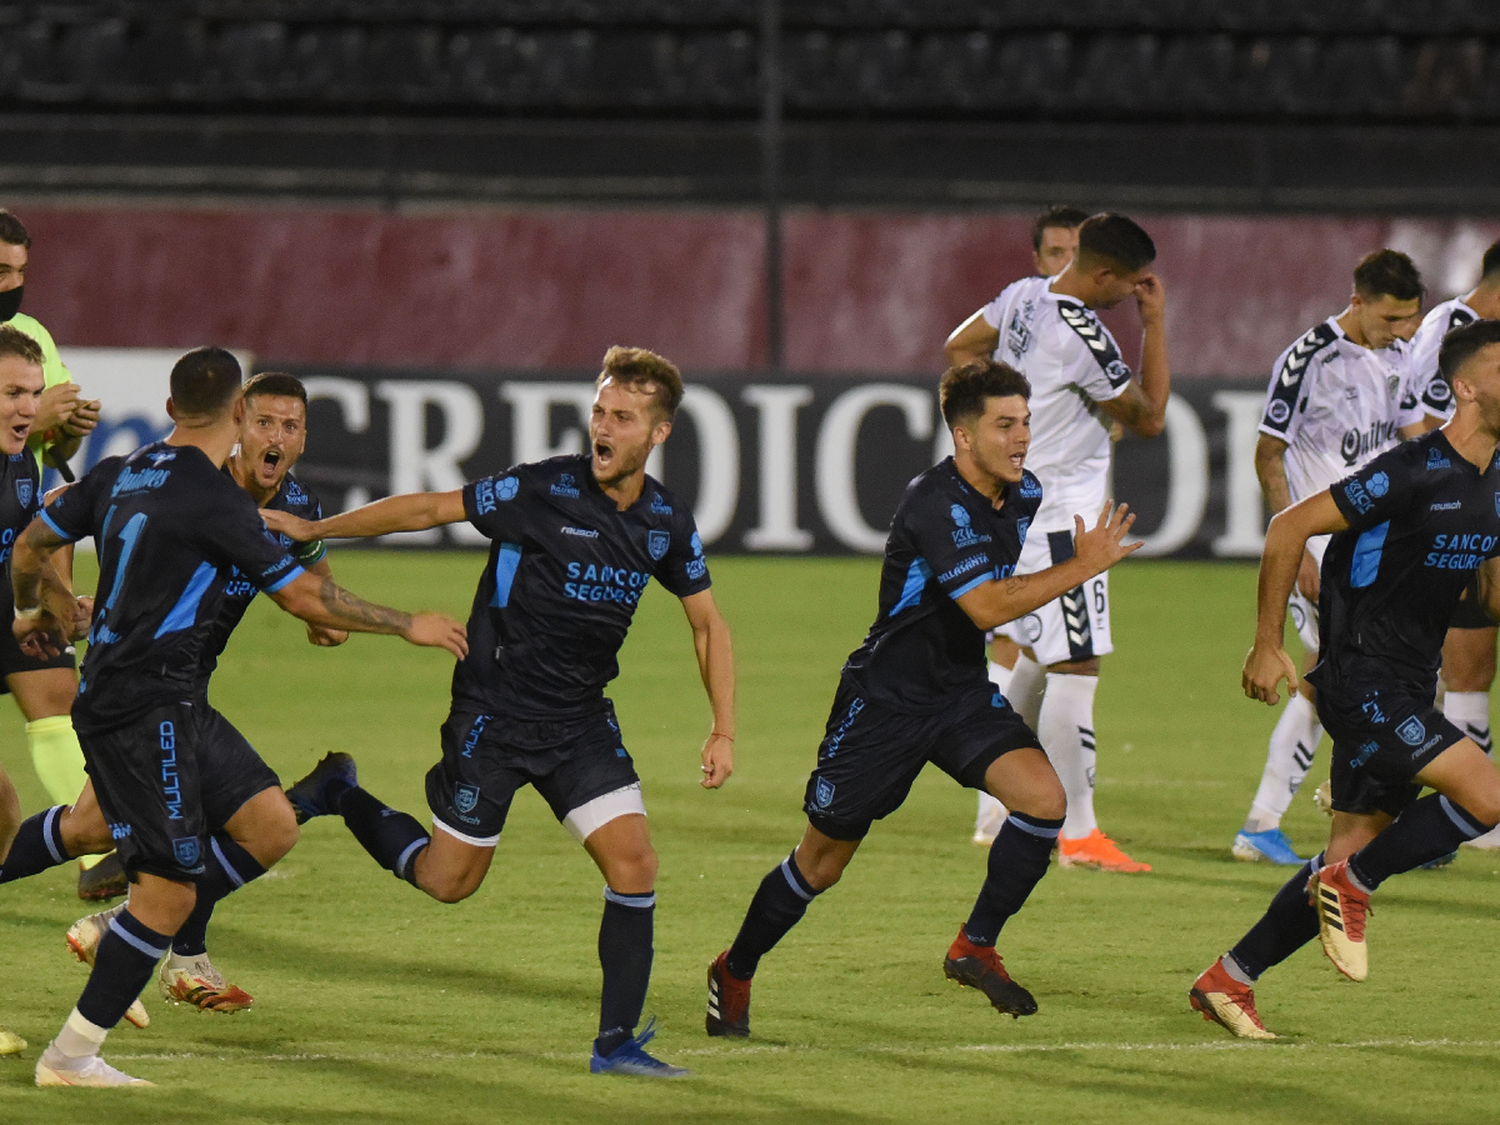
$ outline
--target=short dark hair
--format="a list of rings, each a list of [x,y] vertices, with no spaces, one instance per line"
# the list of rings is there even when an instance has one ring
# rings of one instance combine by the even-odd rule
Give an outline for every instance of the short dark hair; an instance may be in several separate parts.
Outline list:
[[[1040,252],[1044,231],[1051,228],[1074,229],[1080,227],[1089,217],[1088,213],[1078,208],[1066,205],[1054,204],[1036,218],[1033,225],[1032,240],[1034,252]]]
[[[1090,269],[1105,264],[1121,274],[1133,273],[1151,264],[1156,258],[1156,249],[1149,235],[1134,221],[1123,215],[1111,212],[1103,212],[1090,217],[1080,226],[1078,258]]]
[[[9,323],[0,323],[0,358],[11,356],[19,358],[25,362],[40,367],[44,365],[44,356],[40,344],[32,337]]]
[[[17,245],[27,248],[31,247],[31,237],[28,230],[18,217],[6,209],[0,207],[0,242],[12,245]]]
[[[206,346],[189,351],[176,362],[170,375],[170,393],[175,409],[181,418],[210,419],[217,416],[234,401],[241,387],[242,373],[241,366],[233,354],[220,347]]]
[[[275,371],[258,372],[243,384],[243,397],[248,399],[257,395],[263,395],[296,398],[306,407],[309,402],[304,384],[296,377],[288,373]]]
[[[1366,299],[1389,296],[1402,301],[1419,300],[1425,292],[1419,270],[1411,258],[1404,253],[1386,248],[1371,252],[1363,257],[1356,266],[1353,277],[1356,294]]]
[[[1455,377],[1475,354],[1491,344],[1500,344],[1500,320],[1486,320],[1473,321],[1451,331],[1443,338],[1439,351],[1438,362],[1440,375],[1451,387]]]
[[[1482,278],[1489,278],[1500,272],[1500,239],[1489,246],[1483,257],[1481,274]]]
[[[641,392],[652,394],[656,406],[668,422],[674,417],[683,397],[683,385],[679,369],[667,359],[647,349],[615,345],[609,348],[603,359],[602,370],[596,381],[596,387],[601,386],[607,378]]]
[[[984,413],[986,398],[1016,396],[1029,400],[1032,388],[1025,376],[1007,364],[980,357],[948,369],[941,378],[939,392],[941,413],[950,429],[973,421]]]

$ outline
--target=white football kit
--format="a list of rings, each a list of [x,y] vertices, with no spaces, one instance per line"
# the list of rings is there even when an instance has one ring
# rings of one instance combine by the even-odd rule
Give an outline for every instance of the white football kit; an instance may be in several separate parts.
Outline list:
[[[1123,395],[1131,378],[1131,368],[1122,361],[1115,340],[1093,312],[1076,299],[1051,292],[1052,277],[1033,277],[1014,282],[981,311],[984,321],[999,332],[999,344],[992,357],[1019,370],[1031,383],[1031,441],[1025,465],[1043,484],[1043,502],[1032,522],[1015,572],[1020,574],[1036,573],[1073,556],[1074,515],[1081,515],[1092,527],[1104,502],[1111,455],[1110,418],[1096,405]],[[1022,646],[1032,648],[1042,666],[1085,659],[1111,652],[1107,571],[1000,630]]]
[[[1425,316],[1410,345],[1412,371],[1415,389],[1425,412],[1446,420],[1452,416],[1454,405],[1450,388],[1438,373],[1438,353],[1444,337],[1455,328],[1482,319],[1459,296],[1433,307]]]

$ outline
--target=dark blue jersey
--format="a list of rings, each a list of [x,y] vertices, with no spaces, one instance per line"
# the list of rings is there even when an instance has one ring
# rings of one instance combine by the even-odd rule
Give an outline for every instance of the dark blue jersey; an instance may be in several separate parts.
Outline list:
[[[3,607],[13,613],[13,595],[9,578],[9,562],[15,540],[30,523],[42,507],[39,471],[35,459],[29,451],[7,456],[0,455],[0,565],[3,569],[4,583]]]
[[[223,583],[222,607],[203,648],[203,674],[205,678],[212,672],[232,633],[241,621],[251,602],[259,591],[256,583],[235,567]],[[287,474],[276,492],[261,508],[284,511],[305,520],[314,521],[322,518],[322,508],[316,497]],[[322,560],[326,555],[326,548],[321,540],[305,543],[299,543],[282,534],[274,533],[273,537],[299,563],[307,567]],[[228,479],[233,480],[226,466],[223,472]]]
[[[641,497],[624,512],[596,485],[587,456],[565,456],[521,465],[465,486],[462,497],[469,521],[493,542],[468,623],[469,656],[458,664],[453,681],[453,704],[485,713],[531,720],[561,718],[590,712],[601,704],[605,687],[618,673],[617,656],[640,598],[653,576],[675,596],[684,597],[709,589],[711,578],[691,513],[662,486],[648,476]]]
[[[1308,677],[1321,690],[1347,691],[1385,685],[1429,696],[1434,691],[1444,637],[1464,587],[1485,560],[1500,555],[1500,456],[1482,472],[1455,452],[1440,429],[1384,453],[1329,490],[1350,528],[1332,537],[1321,568],[1320,623],[1320,662]]]
[[[1031,521],[1042,501],[1042,486],[1030,472],[1004,490],[999,508],[964,481],[950,457],[911,481],[892,520],[881,577],[878,615],[862,645],[849,656],[843,671],[859,684],[863,696],[921,714],[941,710],[957,697],[987,682],[984,635],[954,599],[987,581],[1012,575]]]
[[[251,499],[197,448],[157,442],[127,456],[104,459],[44,511],[41,518],[64,540],[94,537],[99,559],[99,585],[73,720],[82,729],[103,730],[121,726],[161,704],[193,698],[206,689],[205,653],[215,634],[227,580],[236,569],[259,589],[274,593],[303,570],[266,530]]]

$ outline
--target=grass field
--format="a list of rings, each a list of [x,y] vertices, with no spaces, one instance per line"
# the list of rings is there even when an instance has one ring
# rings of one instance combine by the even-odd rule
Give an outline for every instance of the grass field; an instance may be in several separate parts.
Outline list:
[[[602,880],[533,792],[518,797],[487,884],[463,905],[439,906],[377,868],[332,817],[311,823],[288,859],[221,907],[209,937],[217,965],[258,998],[253,1012],[225,1017],[166,1007],[150,992],[151,1028],[115,1030],[105,1056],[163,1088],[133,1091],[36,1091],[32,1063],[82,989],[84,970],[66,955],[61,935],[81,911],[71,866],[0,890],[0,1019],[33,1043],[20,1059],[0,1059],[0,1123],[444,1122],[911,1122],[916,1120],[1099,1122],[1490,1122],[1500,1118],[1500,1021],[1493,983],[1500,974],[1500,860],[1466,849],[1454,866],[1388,883],[1371,926],[1372,978],[1359,986],[1343,980],[1313,947],[1266,976],[1259,991],[1261,1013],[1283,1041],[1239,1043],[1187,1010],[1190,981],[1258,916],[1286,870],[1232,862],[1227,849],[1258,778],[1273,714],[1239,696],[1239,665],[1251,636],[1254,571],[1244,566],[1130,562],[1114,576],[1117,654],[1107,660],[1098,702],[1098,805],[1105,828],[1155,872],[1136,878],[1054,868],[1001,939],[1008,966],[1039,998],[1040,1014],[1013,1022],[943,979],[940,962],[983,877],[983,852],[969,842],[975,800],[935,770],[924,773],[903,809],[877,826],[844,879],[760,966],[748,1043],[703,1036],[704,965],[733,936],[756,883],[800,836],[800,799],[840,665],[873,616],[875,561],[719,560],[715,591],[735,631],[740,677],[738,773],[720,793],[698,788],[697,748],[709,724],[685,622],[673,599],[654,589],[640,609],[612,695],[643,779],[662,862],[650,1011],[660,1014],[659,1054],[698,1072],[677,1084],[589,1076],[586,1067],[599,987],[595,948]],[[249,613],[214,680],[213,699],[289,782],[330,748],[354,752],[369,790],[426,818],[421,786],[446,709],[449,660],[388,638],[355,637],[342,651],[308,647],[298,624],[262,602]],[[342,553],[334,566],[349,587],[377,600],[466,612],[480,557]],[[29,811],[44,804],[13,712],[0,751]],[[1304,795],[1285,825],[1304,853],[1318,847],[1325,824]],[[1310,781],[1326,777],[1326,746]]]

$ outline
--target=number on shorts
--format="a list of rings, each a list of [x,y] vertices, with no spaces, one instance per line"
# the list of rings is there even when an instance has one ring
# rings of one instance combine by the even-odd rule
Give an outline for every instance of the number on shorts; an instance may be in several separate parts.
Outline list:
[[[1105,580],[1097,579],[1092,584],[1093,597],[1095,612],[1102,615],[1106,610],[1107,604]]]

